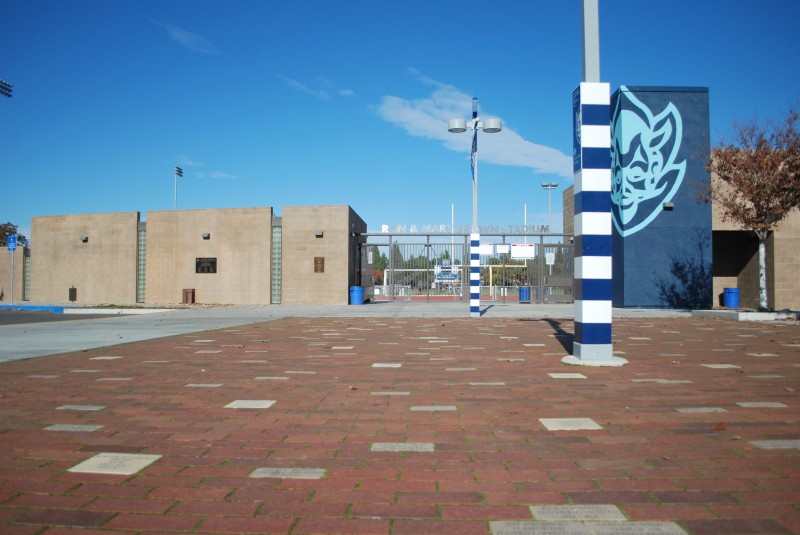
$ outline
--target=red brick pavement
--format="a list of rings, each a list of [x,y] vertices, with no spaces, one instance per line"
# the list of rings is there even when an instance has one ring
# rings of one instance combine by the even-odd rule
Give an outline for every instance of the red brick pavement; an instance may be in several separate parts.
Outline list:
[[[534,519],[528,506],[551,504],[614,504],[632,521],[675,521],[689,534],[800,533],[800,450],[760,448],[749,441],[800,439],[800,329],[796,323],[762,324],[690,319],[619,319],[614,322],[614,350],[631,361],[623,368],[568,367],[560,363],[573,329],[572,322],[507,319],[291,319],[9,363],[0,366],[0,534],[148,533],[209,533],[488,534],[490,521]],[[101,452],[161,454],[161,458],[135,475],[84,474],[66,470]],[[270,467],[326,469],[322,479],[249,478],[253,469]],[[538,418],[592,418],[601,430],[549,431]],[[433,442],[436,451],[371,451],[372,443]],[[224,406],[235,400],[276,400],[269,409],[231,409]],[[52,424],[101,425],[92,432],[44,430]],[[104,405],[99,411],[58,410],[63,405]],[[412,411],[411,406],[454,406],[454,411]],[[746,407],[741,402],[778,402],[786,407]],[[548,373],[583,373],[587,379],[552,378]],[[678,412],[687,408],[719,408],[726,412]],[[402,364],[401,368],[373,367],[374,363]],[[218,387],[190,387],[186,384],[222,384]],[[709,368],[702,364],[725,364],[737,367]],[[406,395],[373,395],[388,392],[410,392]]]

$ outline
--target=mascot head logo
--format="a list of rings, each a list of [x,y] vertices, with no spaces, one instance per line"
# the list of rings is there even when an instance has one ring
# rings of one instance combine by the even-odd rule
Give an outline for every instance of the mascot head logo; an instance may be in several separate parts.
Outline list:
[[[683,182],[687,161],[676,162],[682,139],[682,119],[676,107],[671,102],[657,116],[623,86],[620,90],[611,123],[612,143],[611,151],[613,180],[611,193],[613,222],[620,235],[628,236],[644,228],[661,213],[663,203],[671,201]]]

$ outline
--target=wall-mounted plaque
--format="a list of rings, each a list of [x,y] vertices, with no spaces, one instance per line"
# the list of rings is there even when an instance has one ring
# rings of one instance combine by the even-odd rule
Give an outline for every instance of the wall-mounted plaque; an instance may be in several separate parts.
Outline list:
[[[217,273],[217,258],[196,258],[196,273]]]
[[[324,273],[324,264],[325,258],[323,257],[314,257],[314,272],[317,273]]]

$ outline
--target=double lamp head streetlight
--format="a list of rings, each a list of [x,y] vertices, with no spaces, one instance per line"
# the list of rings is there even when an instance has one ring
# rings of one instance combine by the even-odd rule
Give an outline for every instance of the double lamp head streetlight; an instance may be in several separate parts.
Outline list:
[[[477,98],[473,98],[472,103],[472,118],[468,120],[460,119],[452,119],[448,121],[448,131],[452,133],[462,133],[469,129],[473,130],[473,138],[471,152],[471,163],[473,179],[473,189],[472,223],[471,230],[472,233],[478,233],[477,210],[478,167],[477,154],[477,132],[479,128],[486,133],[496,133],[502,131],[502,121],[496,118],[484,119],[483,120],[478,117],[478,102]]]

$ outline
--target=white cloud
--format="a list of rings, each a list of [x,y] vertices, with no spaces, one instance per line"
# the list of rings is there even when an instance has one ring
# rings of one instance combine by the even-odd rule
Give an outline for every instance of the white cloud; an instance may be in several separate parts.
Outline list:
[[[282,75],[276,74],[275,76],[282,81],[290,88],[297,91],[308,94],[316,98],[323,100],[328,100],[331,98],[327,90],[319,90],[313,89],[306,85],[305,85],[298,81]]]
[[[153,22],[164,28],[172,39],[183,47],[193,51],[200,52],[209,55],[219,55],[220,52],[215,45],[205,38],[198,34],[191,32],[180,27],[153,20]]]
[[[204,172],[206,171],[196,171],[192,175],[197,178],[220,179],[237,179],[237,176],[226,172],[220,171]],[[179,155],[177,161],[179,166],[189,168],[196,168],[205,167],[205,163],[194,161],[186,155]]]
[[[201,167],[205,165],[200,162],[196,162],[192,160],[186,155],[180,155],[177,159],[178,164],[183,167]]]
[[[381,118],[403,129],[410,135],[439,141],[448,149],[458,152],[470,153],[471,147],[471,136],[467,134],[455,135],[448,132],[446,126],[450,118],[468,118],[471,114],[472,97],[455,87],[438,82],[412,69],[409,73],[422,83],[432,87],[433,91],[428,98],[412,100],[390,95],[384,96],[375,110]],[[493,134],[478,134],[479,160],[496,164],[531,168],[538,173],[548,173],[566,177],[572,177],[572,158],[556,149],[535,143],[525,139],[518,133],[504,124],[503,131]],[[494,116],[480,112],[481,117],[490,118]]]
[[[210,173],[201,172],[197,172],[193,175],[198,178],[203,178],[224,180],[228,180],[237,179],[238,177],[234,175],[225,172],[219,171],[214,171]]]
[[[239,178],[234,175],[224,172],[218,171],[214,171],[208,175],[209,178],[216,179],[234,179]]]
[[[332,92],[336,95],[349,98],[356,97],[355,91],[345,88],[341,89],[337,89],[338,85],[333,81],[323,76],[315,76],[316,83],[322,88],[317,89],[292,78],[275,73],[275,77],[282,81],[288,87],[296,91],[310,95],[321,100],[330,100]]]

